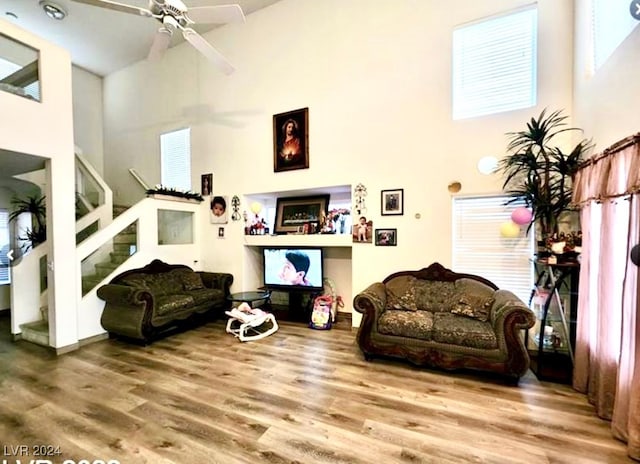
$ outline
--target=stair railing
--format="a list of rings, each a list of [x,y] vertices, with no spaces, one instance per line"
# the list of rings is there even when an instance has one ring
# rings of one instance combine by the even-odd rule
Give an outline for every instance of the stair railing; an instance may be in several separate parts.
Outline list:
[[[89,202],[94,208],[76,221],[76,233],[93,224],[97,221],[99,229],[105,227],[111,223],[113,215],[113,196],[110,188],[91,164],[81,155],[76,152],[76,190],[83,200]]]
[[[140,175],[134,168],[129,168],[129,172],[134,178],[142,187],[145,191],[149,190],[150,188],[149,186]]]

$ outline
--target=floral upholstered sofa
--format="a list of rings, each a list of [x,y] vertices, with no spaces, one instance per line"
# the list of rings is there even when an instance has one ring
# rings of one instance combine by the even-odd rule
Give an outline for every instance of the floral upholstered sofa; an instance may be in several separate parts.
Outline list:
[[[495,372],[506,376],[512,383],[516,383],[529,367],[529,357],[523,341],[523,330],[533,326],[535,320],[533,312],[510,291],[498,289],[493,283],[479,276],[456,273],[435,263],[419,271],[405,271],[392,274],[381,282],[374,283],[354,298],[354,308],[364,315],[357,336],[359,346],[368,361],[376,356],[387,356],[406,359],[412,363],[450,369],[464,368]]]
[[[142,268],[126,271],[112,279],[110,283],[97,289],[97,295],[106,302],[101,318],[101,324],[110,336],[120,336],[148,343],[168,331],[204,320],[204,316],[218,312],[222,315],[224,310],[229,308],[228,294],[234,277],[228,273],[197,272],[184,265],[171,265],[157,259]]]

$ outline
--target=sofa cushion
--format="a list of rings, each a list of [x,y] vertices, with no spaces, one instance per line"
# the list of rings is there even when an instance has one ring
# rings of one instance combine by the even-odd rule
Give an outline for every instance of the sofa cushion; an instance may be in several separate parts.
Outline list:
[[[455,292],[452,303],[451,313],[477,319],[484,322],[488,321],[494,300],[494,294],[495,290],[481,282],[472,279],[462,278],[455,281]]]
[[[489,319],[491,308],[495,300],[492,296],[486,297],[471,294],[465,295],[463,294],[458,297],[453,306],[451,313],[454,314],[469,317],[486,323]]]
[[[433,340],[442,343],[467,347],[483,349],[497,349],[498,345],[496,336],[490,323],[470,318],[462,317],[449,313],[434,313],[433,330]]]
[[[453,282],[432,281],[417,279],[415,283],[416,291],[416,304],[418,309],[434,312],[450,312],[452,306],[453,296],[455,291],[455,287]]]
[[[176,279],[182,282],[182,286],[183,290],[188,291],[202,289],[206,288],[205,287],[202,281],[200,274],[190,269],[180,268],[182,269],[175,269],[170,272]]]
[[[146,290],[151,290],[147,279],[146,278],[147,274],[138,273],[134,273],[128,275],[121,279],[119,283],[133,287],[140,288]]]
[[[421,311],[417,310],[412,312],[404,311],[384,311],[378,321],[378,332],[383,334],[400,336],[425,340],[432,340],[433,318],[433,314],[427,311]]]
[[[156,303],[156,310],[155,312],[157,316],[163,316],[174,312],[178,312],[184,309],[190,308],[195,305],[194,299],[191,295],[177,294],[171,295],[163,295],[158,297]]]
[[[215,289],[203,288],[189,291],[188,294],[190,296],[194,299],[195,305],[199,305],[207,303],[217,306],[225,302],[225,296],[224,291],[220,289]]]
[[[495,290],[487,285],[474,279],[463,278],[459,279],[455,282],[455,290],[456,294],[470,294],[479,296],[490,297],[495,293]]]
[[[417,310],[416,301],[416,290],[415,283],[417,279],[412,276],[400,276],[392,279],[386,283],[386,309],[404,310],[413,311]]]

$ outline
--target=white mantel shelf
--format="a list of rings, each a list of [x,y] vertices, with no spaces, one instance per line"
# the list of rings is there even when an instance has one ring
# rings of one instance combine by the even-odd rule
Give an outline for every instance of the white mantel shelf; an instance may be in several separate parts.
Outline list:
[[[316,246],[325,247],[352,247],[352,238],[351,234],[330,234],[292,235],[244,235],[244,246],[262,246],[266,247],[275,246],[291,246],[312,247]]]

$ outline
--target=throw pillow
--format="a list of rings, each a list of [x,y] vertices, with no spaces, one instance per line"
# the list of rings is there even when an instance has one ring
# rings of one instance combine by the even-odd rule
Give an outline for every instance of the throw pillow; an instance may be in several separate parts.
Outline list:
[[[195,272],[185,272],[182,276],[183,288],[187,291],[196,290],[205,288],[200,275]]]
[[[416,298],[416,288],[415,284],[416,278],[412,276],[401,276],[393,279],[386,284],[386,293],[387,297],[385,309],[393,309],[400,310],[417,311]]]
[[[453,306],[451,313],[476,319],[483,322],[488,322],[491,309],[494,302],[494,298],[469,294],[467,295],[461,295]]]

